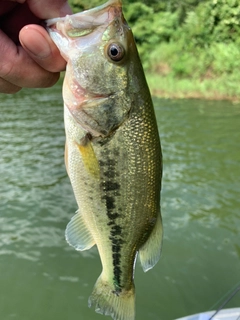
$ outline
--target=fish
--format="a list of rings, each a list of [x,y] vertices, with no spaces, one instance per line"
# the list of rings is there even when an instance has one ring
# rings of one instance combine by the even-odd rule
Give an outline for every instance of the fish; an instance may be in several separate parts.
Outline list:
[[[162,173],[162,155],[159,134],[152,100],[132,32],[123,15],[121,0],[110,0],[103,5],[65,17],[47,20],[47,30],[67,63],[63,85],[64,117],[66,139],[65,154],[65,164],[78,207],[77,211],[66,227],[66,241],[78,251],[88,250],[96,245],[101,259],[102,271],[88,300],[89,307],[94,307],[96,312],[110,316],[115,320],[135,320],[135,296],[134,273],[137,256],[145,272],[155,266],[159,259],[162,245],[163,232],[160,205],[160,197]]]

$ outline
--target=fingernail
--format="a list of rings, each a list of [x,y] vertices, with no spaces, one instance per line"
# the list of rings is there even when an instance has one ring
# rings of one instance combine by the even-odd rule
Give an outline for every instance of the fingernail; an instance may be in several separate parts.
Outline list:
[[[25,50],[39,59],[44,59],[48,57],[51,53],[51,49],[49,44],[45,37],[42,34],[42,33],[35,29],[34,29],[27,26],[20,31],[22,32],[26,32],[25,37],[24,36],[25,41],[21,42]],[[26,36],[27,32],[28,34],[26,38]]]

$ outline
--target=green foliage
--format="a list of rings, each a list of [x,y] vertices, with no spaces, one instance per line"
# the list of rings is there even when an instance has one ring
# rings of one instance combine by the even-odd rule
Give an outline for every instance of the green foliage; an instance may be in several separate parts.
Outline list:
[[[211,56],[212,54],[212,68],[214,71],[216,75],[220,75],[224,73],[229,74],[234,72],[239,73],[240,67],[240,50],[239,46],[234,43],[224,44],[226,43],[214,43],[210,46],[209,53]]]
[[[74,14],[75,13],[92,8],[98,6],[103,3],[104,3],[104,0],[103,1],[95,0],[69,0],[70,5],[73,10]]]
[[[177,26],[177,17],[176,13],[171,13],[167,11],[161,11],[157,14],[154,14],[154,9],[148,6],[143,3],[136,2],[131,4],[127,7],[125,12],[126,18],[133,31],[134,36],[136,41],[138,45],[139,51],[142,58],[147,64],[147,58],[150,51],[154,50],[157,45],[164,41],[169,41],[174,33],[174,30]]]
[[[188,11],[184,22],[175,34],[175,39],[180,37],[185,46],[194,46],[205,47],[214,42],[223,42],[228,43],[232,41],[239,41],[240,35],[240,2],[237,0],[211,0],[199,4],[194,10]]]

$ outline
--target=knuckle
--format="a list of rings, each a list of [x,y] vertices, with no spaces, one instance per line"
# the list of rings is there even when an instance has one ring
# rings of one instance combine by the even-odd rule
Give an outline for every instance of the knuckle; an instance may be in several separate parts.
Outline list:
[[[42,84],[41,87],[44,88],[50,87],[54,85],[58,80],[60,76],[60,73],[54,73],[50,74],[47,78],[46,76],[43,81],[42,80]]]
[[[0,76],[3,78],[8,78],[11,74],[13,70],[14,65],[13,61],[5,61],[5,62],[3,61],[0,65]]]

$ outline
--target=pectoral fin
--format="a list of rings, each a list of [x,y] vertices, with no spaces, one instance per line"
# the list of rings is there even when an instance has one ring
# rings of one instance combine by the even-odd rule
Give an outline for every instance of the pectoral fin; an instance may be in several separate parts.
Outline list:
[[[95,243],[95,242],[90,232],[83,219],[82,214],[78,211],[73,217],[68,224],[65,233],[66,241],[78,251],[82,251],[90,249]]]
[[[155,226],[153,230],[145,244],[140,248],[139,253],[140,261],[144,272],[146,272],[155,266],[155,265],[158,261],[160,257],[161,251],[163,233],[161,217],[159,213]]]

